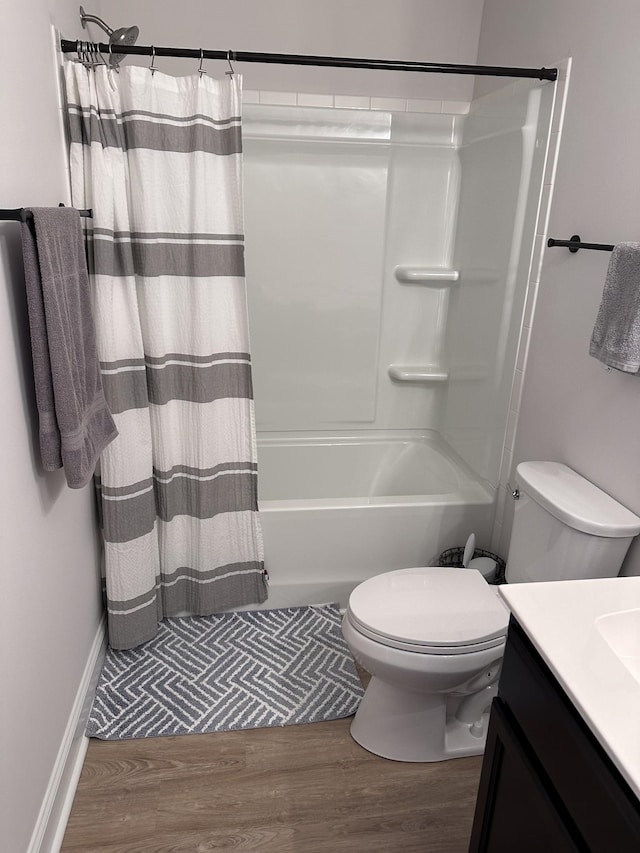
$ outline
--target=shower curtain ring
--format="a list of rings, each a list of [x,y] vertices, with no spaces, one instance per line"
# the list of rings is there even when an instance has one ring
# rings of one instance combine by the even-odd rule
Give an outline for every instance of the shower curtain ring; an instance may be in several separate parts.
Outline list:
[[[232,77],[234,74],[234,70],[231,61],[232,50],[228,50],[227,53],[227,61],[229,66],[229,70],[224,73]]]
[[[149,69],[151,72],[152,76],[154,75],[156,70],[155,65],[155,57],[156,55],[155,48],[152,44],[151,48],[152,56],[151,66],[150,64]]]
[[[96,43],[91,43],[91,49],[93,61],[92,64],[93,69],[95,72],[96,67],[102,64],[103,60],[102,56],[99,50],[99,45]]]
[[[200,48],[200,61],[198,69],[198,73],[201,79],[203,74],[207,74],[207,72],[203,67],[204,54],[202,48]]]

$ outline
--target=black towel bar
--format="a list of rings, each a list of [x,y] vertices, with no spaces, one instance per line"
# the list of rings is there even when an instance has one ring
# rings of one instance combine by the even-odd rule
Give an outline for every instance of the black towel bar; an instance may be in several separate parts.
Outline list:
[[[550,237],[547,242],[548,247],[567,247],[571,253],[576,253],[581,249],[585,249],[601,251],[613,251],[615,245],[611,244],[587,243],[581,241],[580,235],[574,235],[568,240],[558,240]]]
[[[28,209],[24,208],[17,208],[15,209],[0,209],[0,221],[26,221],[29,215]],[[90,209],[78,211],[80,216],[85,218],[89,218],[93,216],[93,211]],[[58,205],[62,207],[65,205]]]

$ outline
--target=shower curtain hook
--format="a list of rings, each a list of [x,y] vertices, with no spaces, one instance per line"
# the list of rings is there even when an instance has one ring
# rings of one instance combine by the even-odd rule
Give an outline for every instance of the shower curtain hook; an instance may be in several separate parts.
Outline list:
[[[207,74],[207,72],[203,67],[204,53],[202,48],[200,48],[200,61],[198,69],[198,73],[201,79],[203,74]]]
[[[234,70],[231,61],[232,51],[228,49],[227,54],[227,60],[229,67],[230,70],[225,72],[226,75],[233,76],[234,74]]]
[[[104,60],[99,49],[99,45],[96,43],[91,43],[91,50],[93,58],[93,70],[95,71],[96,67],[102,64]]]
[[[112,56],[113,56],[112,52],[113,44],[109,41],[109,59],[108,66],[109,70],[114,70],[119,75],[120,71],[118,63],[114,63]]]
[[[152,54],[152,59],[150,67],[149,65],[149,69],[151,72],[152,76],[154,75],[156,70],[155,65],[155,58],[156,54],[155,52],[155,48],[152,44],[151,48]]]

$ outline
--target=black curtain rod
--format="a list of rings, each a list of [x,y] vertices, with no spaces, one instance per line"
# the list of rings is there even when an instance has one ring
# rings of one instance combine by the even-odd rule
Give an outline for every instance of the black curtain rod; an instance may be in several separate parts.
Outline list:
[[[486,76],[531,78],[544,80],[555,81],[558,75],[557,68],[522,68],[431,63],[411,61],[366,59],[339,57],[248,52],[225,50],[205,50],[189,48],[161,47],[138,45],[118,45],[112,50],[118,54],[140,55],[160,57],[181,57],[199,59],[227,60],[231,62],[246,62],[358,68]],[[60,39],[62,53],[77,53],[82,50],[95,51],[106,54],[110,52],[109,44]]]
[[[581,249],[612,252],[614,248],[614,244],[605,244],[581,242],[580,235],[574,235],[568,240],[558,240],[550,237],[547,242],[547,247],[563,247],[568,248],[571,253],[577,253]]]
[[[31,211],[25,208],[19,208],[15,209],[0,209],[0,221],[21,221],[23,222],[32,217]],[[91,209],[77,211],[81,217],[88,218],[93,217],[93,213]],[[61,203],[60,207],[65,207]]]

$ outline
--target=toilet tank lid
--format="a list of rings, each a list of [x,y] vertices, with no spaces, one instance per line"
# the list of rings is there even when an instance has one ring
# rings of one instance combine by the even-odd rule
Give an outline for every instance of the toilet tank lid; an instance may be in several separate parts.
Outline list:
[[[520,489],[560,521],[579,531],[593,535],[612,538],[632,537],[640,533],[640,518],[578,473],[561,463],[545,461],[520,462],[516,470],[517,479]]]

